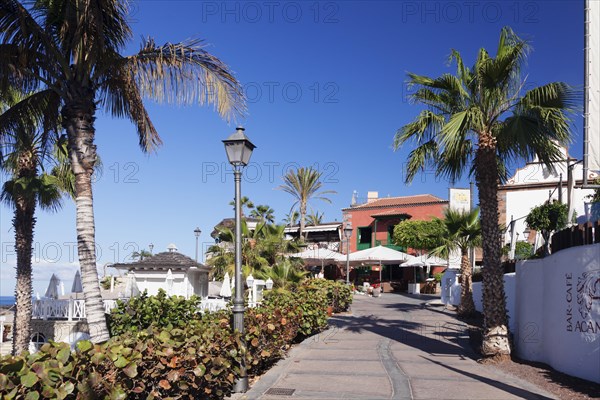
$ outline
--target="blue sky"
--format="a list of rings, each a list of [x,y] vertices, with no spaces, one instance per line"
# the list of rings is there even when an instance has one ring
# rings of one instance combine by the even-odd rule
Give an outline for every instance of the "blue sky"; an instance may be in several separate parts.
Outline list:
[[[392,151],[393,133],[417,114],[420,108],[407,102],[406,71],[435,76],[454,70],[445,63],[451,48],[457,48],[470,65],[480,46],[494,52],[501,27],[508,25],[533,45],[527,69],[531,86],[557,81],[583,85],[583,1],[341,1],[205,2],[197,1],[145,0],[136,2],[132,18],[135,39],[124,53],[135,53],[142,37],[153,36],[157,42],[176,42],[189,38],[204,38],[208,50],[228,64],[245,87],[250,114],[240,121],[256,147],[241,190],[257,204],[267,204],[274,208],[279,222],[289,210],[293,200],[284,192],[275,190],[287,168],[312,165],[322,171],[326,189],[336,191],[331,204],[315,201],[312,207],[325,214],[326,221],[341,220],[341,208],[348,206],[354,189],[362,199],[368,191],[378,191],[381,197],[431,193],[447,199],[448,183],[429,174],[417,176],[411,185],[405,185],[403,167],[410,148]],[[96,141],[104,167],[94,187],[99,269],[109,263],[126,261],[130,252],[155,244],[154,252],[164,251],[169,243],[175,243],[181,252],[194,257],[195,247],[194,227],[201,227],[201,247],[211,244],[209,235],[216,223],[233,213],[228,203],[233,197],[233,181],[221,141],[235,130],[235,122],[227,124],[209,107],[180,107],[148,103],[148,109],[164,143],[156,154],[144,155],[139,150],[134,129],[128,122],[98,115]],[[56,271],[69,288],[77,265],[74,204],[67,200],[58,214],[39,213],[35,237],[34,290],[43,294],[51,273]],[[0,272],[0,296],[11,295],[14,290],[14,245],[11,210],[2,205],[0,212],[1,267]],[[581,158],[581,117],[576,117],[571,155]],[[467,178],[456,186],[468,187]]]

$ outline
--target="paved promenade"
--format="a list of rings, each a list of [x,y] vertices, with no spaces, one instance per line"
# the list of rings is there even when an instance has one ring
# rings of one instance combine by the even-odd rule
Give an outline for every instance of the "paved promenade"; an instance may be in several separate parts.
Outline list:
[[[537,387],[501,372],[492,366],[478,364],[469,346],[467,327],[442,307],[425,305],[434,298],[426,295],[386,294],[379,298],[356,296],[350,314],[335,316],[330,320],[331,328],[318,336],[306,340],[291,351],[289,357],[281,361],[252,386],[247,393],[233,395],[234,399],[435,399],[449,400],[480,399],[498,400],[511,399],[555,399],[552,395]]]

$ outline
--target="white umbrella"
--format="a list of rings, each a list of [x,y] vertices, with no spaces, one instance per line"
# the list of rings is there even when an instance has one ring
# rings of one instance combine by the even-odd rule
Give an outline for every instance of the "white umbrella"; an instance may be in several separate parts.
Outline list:
[[[333,263],[338,262],[345,261],[346,257],[345,255],[332,250],[319,248],[312,250],[306,250],[302,252],[288,255],[292,257],[302,258],[306,263],[313,264]]]
[[[45,297],[48,298],[56,299],[59,297],[60,289],[61,280],[54,274],[52,274],[49,285],[45,293]]]
[[[224,278],[222,286],[220,291],[219,294],[221,297],[230,297],[232,296],[231,283],[230,277],[228,273],[229,272],[226,272]]]
[[[172,295],[173,286],[174,280],[173,276],[172,271],[171,269],[168,269],[167,275],[165,280],[167,289],[167,295]]]
[[[135,276],[133,272],[131,272],[127,274],[126,287],[124,293],[125,297],[133,297],[138,296],[140,292],[138,287],[137,284]]]
[[[379,265],[380,282],[382,278],[382,264],[401,264],[410,258],[411,256],[405,253],[380,245],[378,246],[355,252],[350,254],[349,259],[351,265],[359,265],[367,263],[378,263]]]
[[[442,258],[433,255],[429,255],[425,255],[417,256],[411,256],[406,262],[402,264],[403,267],[422,266],[444,266],[448,265],[448,261]]]
[[[411,256],[405,253],[380,245],[378,246],[355,252],[350,254],[349,258],[352,265],[358,265],[362,263],[374,262],[386,264],[401,264],[409,259]]]
[[[77,270],[74,278],[71,290],[72,293],[82,293],[83,291],[81,276],[79,270]]]

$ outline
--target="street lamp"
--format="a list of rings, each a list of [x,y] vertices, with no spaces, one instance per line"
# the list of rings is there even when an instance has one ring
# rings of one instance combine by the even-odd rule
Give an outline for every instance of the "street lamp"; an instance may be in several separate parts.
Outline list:
[[[347,247],[346,271],[346,283],[348,286],[350,282],[349,279],[349,272],[350,268],[349,268],[350,246],[350,239],[353,230],[352,225],[349,221],[344,228],[344,234],[346,239]]]
[[[201,231],[199,227],[198,227],[194,230],[194,234],[196,238],[195,258],[195,261],[198,262],[198,241],[200,234],[201,236]]]
[[[253,151],[257,147],[245,136],[243,127],[238,127],[235,132],[223,141],[228,159],[234,170],[235,194],[235,295],[233,301],[233,329],[243,334],[244,332],[244,325],[243,321],[244,315],[243,282],[242,277],[242,249],[241,208],[241,182],[242,168],[248,164]],[[242,360],[240,367],[240,379],[235,383],[234,392],[239,393],[246,392],[248,388],[248,381],[245,362]]]
[[[150,251],[151,256],[153,253],[154,244],[152,243],[151,242],[148,246]]]

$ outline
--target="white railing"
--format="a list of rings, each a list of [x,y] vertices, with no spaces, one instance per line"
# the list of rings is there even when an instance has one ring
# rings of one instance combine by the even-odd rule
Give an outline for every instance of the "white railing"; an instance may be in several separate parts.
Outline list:
[[[32,319],[41,319],[45,320],[50,319],[55,319],[80,320],[86,318],[85,309],[85,304],[84,300],[64,299],[66,300],[46,299],[34,300],[33,302]]]
[[[199,307],[202,312],[215,312],[227,308],[227,302],[223,299],[203,299],[200,304]]]
[[[33,301],[32,319],[36,319],[47,320],[51,319],[58,320],[81,320],[86,318],[85,300],[65,299],[42,299]],[[228,303],[223,299],[203,299],[200,304],[199,307],[202,312],[215,312],[221,310],[226,309]],[[116,308],[117,304],[117,300],[103,300],[105,313],[110,313],[112,309]],[[249,306],[253,307],[260,303],[254,303]]]

